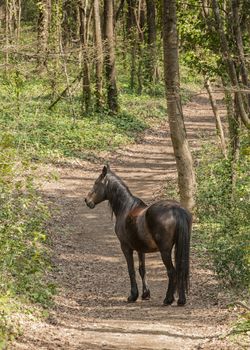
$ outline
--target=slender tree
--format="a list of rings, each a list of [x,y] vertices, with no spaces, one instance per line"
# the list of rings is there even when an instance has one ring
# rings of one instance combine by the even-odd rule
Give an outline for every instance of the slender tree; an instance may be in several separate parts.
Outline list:
[[[192,158],[187,139],[183,116],[180,93],[179,78],[178,45],[178,39],[176,21],[176,0],[162,0],[163,10],[163,36],[164,58],[164,74],[168,112],[168,116],[172,142],[176,161],[178,176],[178,181],[181,203],[186,207],[191,210],[193,209],[195,202],[194,198],[195,190],[195,176],[193,168]]]
[[[204,79],[204,85],[208,93],[209,98],[210,102],[213,112],[215,119],[217,133],[220,141],[220,144],[222,152],[225,158],[227,158],[227,153],[226,144],[223,127],[217,105],[216,100],[213,93],[210,80],[208,76],[205,76]]]
[[[118,112],[118,95],[116,81],[115,57],[114,37],[114,33],[113,4],[113,0],[104,0],[104,28],[105,50],[105,66],[106,70],[107,92],[107,100],[109,109],[113,112]]]
[[[102,96],[103,74],[103,51],[102,44],[101,25],[100,21],[99,4],[99,0],[94,0],[94,5],[93,3],[94,11],[94,29],[95,43],[96,53],[95,57],[96,77],[96,101],[97,107],[99,110],[102,105]]]
[[[90,80],[89,63],[88,38],[88,25],[87,16],[88,4],[88,0],[81,0],[79,8],[80,14],[80,37],[82,49],[82,56],[83,60],[82,65],[82,69],[83,75],[82,73],[82,78],[83,86],[82,84],[83,92],[83,105],[86,113],[89,111],[91,103],[91,91]]]
[[[136,31],[137,33],[136,24],[136,18],[135,14],[136,4],[136,0],[127,0],[127,8],[128,6],[127,15],[127,30],[129,42],[130,50],[131,61],[130,68],[130,89],[133,90],[135,89],[136,81],[136,60],[137,42]]]
[[[63,46],[72,46],[72,42],[73,43],[80,39],[79,38],[78,24],[77,17],[78,5],[77,1],[73,0],[64,0],[62,6],[63,6],[62,11],[63,9],[62,24],[62,38]]]
[[[9,0],[6,0],[5,7],[5,69],[6,73],[7,73],[9,61],[9,24],[10,20],[9,9]]]
[[[43,69],[46,64],[47,54],[48,49],[49,29],[49,22],[51,7],[51,0],[43,0],[38,3],[38,38],[37,45],[38,43],[37,56],[38,69]]]
[[[249,89],[250,87],[246,62],[244,48],[242,36],[242,32],[241,30],[240,23],[239,4],[240,6],[239,0],[231,0],[232,15],[233,19],[234,34],[240,63],[240,72],[242,77],[243,89]],[[246,101],[248,104],[248,111],[250,107],[250,95],[249,93],[247,99],[246,97]]]
[[[146,0],[147,14],[147,37],[148,51],[148,55],[147,62],[148,60],[147,69],[147,73],[149,82],[151,82],[155,81],[156,73],[157,56],[156,47],[156,20],[155,5],[155,1],[153,0]]]
[[[244,101],[239,82],[236,69],[232,57],[227,39],[224,30],[219,7],[217,0],[212,0],[212,4],[215,20],[216,28],[218,32],[220,39],[221,53],[222,51],[223,58],[228,71],[228,75],[230,79],[231,85],[235,92],[235,97],[238,111],[242,121],[247,128],[250,129],[250,123],[249,108],[244,105]]]

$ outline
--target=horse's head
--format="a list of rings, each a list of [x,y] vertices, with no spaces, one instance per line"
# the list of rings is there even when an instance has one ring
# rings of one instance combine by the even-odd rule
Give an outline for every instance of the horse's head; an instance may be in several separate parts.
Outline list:
[[[92,209],[98,204],[107,199],[106,188],[105,183],[104,185],[104,180],[109,170],[110,170],[108,165],[106,166],[104,166],[102,172],[99,176],[95,182],[93,187],[85,199],[85,202],[88,207]]]

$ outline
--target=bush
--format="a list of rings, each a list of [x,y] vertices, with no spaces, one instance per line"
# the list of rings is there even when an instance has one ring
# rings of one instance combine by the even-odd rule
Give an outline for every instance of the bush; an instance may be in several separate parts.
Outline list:
[[[233,190],[231,179],[231,164],[230,160],[221,159],[220,155],[215,147],[210,145],[204,151],[197,172],[198,189],[197,200],[197,215],[199,220],[201,237],[206,247],[211,254],[214,267],[218,275],[226,283],[237,288],[243,288],[249,285],[249,246],[249,239],[250,227],[249,214],[250,210],[249,195],[249,159],[250,149],[246,138],[242,145],[241,150],[240,159],[236,168],[237,176],[235,187]]]
[[[0,149],[0,243],[1,254],[0,259],[0,288],[3,294],[10,291],[14,293],[27,295],[30,299],[41,302],[46,303],[49,298],[49,294],[42,281],[42,277],[48,266],[45,249],[43,244],[46,240],[46,236],[44,230],[44,224],[48,217],[48,210],[39,196],[36,189],[33,171],[29,163],[24,159],[20,159],[17,154],[16,150],[12,148],[13,138],[10,134],[2,134]]]

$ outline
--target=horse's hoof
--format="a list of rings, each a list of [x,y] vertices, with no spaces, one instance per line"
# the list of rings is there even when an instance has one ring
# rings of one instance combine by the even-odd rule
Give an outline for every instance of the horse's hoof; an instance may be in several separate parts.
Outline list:
[[[149,300],[150,298],[150,290],[146,290],[145,293],[144,291],[141,297],[142,300]]]
[[[132,303],[136,302],[136,301],[138,297],[138,295],[136,296],[130,295],[127,300],[129,302],[127,303]]]
[[[170,305],[174,302],[174,298],[169,299],[171,298],[165,298],[163,302],[164,305],[166,306]]]
[[[184,306],[186,304],[186,300],[180,300],[180,298],[177,302],[177,305],[180,306]]]

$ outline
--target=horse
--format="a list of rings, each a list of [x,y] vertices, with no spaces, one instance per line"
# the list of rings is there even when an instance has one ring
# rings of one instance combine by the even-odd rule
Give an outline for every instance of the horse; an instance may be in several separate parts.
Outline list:
[[[116,219],[115,226],[115,232],[120,242],[121,249],[126,259],[130,279],[131,289],[130,294],[127,300],[131,303],[137,301],[139,294],[136,279],[133,255],[134,251],[137,252],[139,260],[139,271],[142,281],[142,300],[146,300],[150,299],[150,290],[147,282],[145,264],[145,253],[160,252],[162,260],[166,268],[169,281],[165,299],[163,305],[171,305],[174,301],[174,293],[178,292],[178,298],[177,305],[181,306],[186,304],[186,297],[189,287],[189,265],[190,241],[192,222],[192,214],[178,202],[171,200],[162,200],[154,203],[148,206],[139,198],[134,196],[122,179],[113,172],[108,165],[103,167],[102,172],[96,180],[92,188],[85,198],[86,205],[92,210],[96,205],[104,201],[108,201],[113,215],[114,214]],[[171,252],[175,245],[175,266],[173,265]]]

